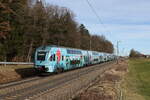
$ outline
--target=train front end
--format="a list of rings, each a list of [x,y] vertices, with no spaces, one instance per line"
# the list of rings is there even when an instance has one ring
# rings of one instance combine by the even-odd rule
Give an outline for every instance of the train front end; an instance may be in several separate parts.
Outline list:
[[[38,71],[45,72],[53,72],[54,70],[54,69],[50,61],[50,59],[49,59],[51,54],[50,53],[51,48],[49,47],[38,47],[40,48],[36,49],[35,56],[35,60],[34,64],[35,62],[34,66]]]

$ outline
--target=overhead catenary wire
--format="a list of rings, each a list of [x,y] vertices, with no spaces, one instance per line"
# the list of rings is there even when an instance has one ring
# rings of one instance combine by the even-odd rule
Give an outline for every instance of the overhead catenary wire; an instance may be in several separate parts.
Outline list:
[[[107,29],[106,25],[105,25],[100,17],[96,11],[93,6],[90,2],[89,0],[86,0],[87,4],[88,4],[92,11],[98,19],[99,21],[103,26],[106,30],[108,32],[111,34],[111,31]]]

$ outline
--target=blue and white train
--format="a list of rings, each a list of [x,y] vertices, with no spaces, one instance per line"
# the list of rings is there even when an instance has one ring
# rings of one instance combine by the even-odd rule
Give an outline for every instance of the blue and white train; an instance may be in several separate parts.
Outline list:
[[[115,58],[117,57],[113,54],[105,53],[94,51],[90,51],[78,49],[70,48],[55,46],[42,46],[38,48],[37,47],[35,54],[35,68],[41,71],[48,72],[61,72],[65,70],[69,70],[72,69],[86,66],[94,64],[98,64],[100,63],[109,61],[117,59]]]

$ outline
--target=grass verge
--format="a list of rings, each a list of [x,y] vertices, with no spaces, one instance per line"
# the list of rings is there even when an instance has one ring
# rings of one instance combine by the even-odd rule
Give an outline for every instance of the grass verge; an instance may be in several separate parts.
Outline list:
[[[128,63],[129,65],[128,71],[129,69],[129,71],[124,80],[122,83],[123,90],[124,94],[124,100],[150,100],[150,59],[129,59]]]

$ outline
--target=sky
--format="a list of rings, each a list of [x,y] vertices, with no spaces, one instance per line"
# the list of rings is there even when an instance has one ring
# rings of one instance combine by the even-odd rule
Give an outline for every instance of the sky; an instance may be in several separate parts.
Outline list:
[[[86,1],[87,0],[45,0],[45,2],[54,5],[58,5],[61,7],[66,7],[72,11],[75,15],[75,20],[80,24],[84,24],[91,34],[103,35],[114,44],[115,49],[118,41],[119,41],[119,47],[120,55],[128,55],[131,49],[133,48],[138,51],[145,54],[150,54],[150,0],[88,0],[95,10],[96,12],[99,16],[104,24],[105,25],[102,24],[93,12],[90,7]]]

